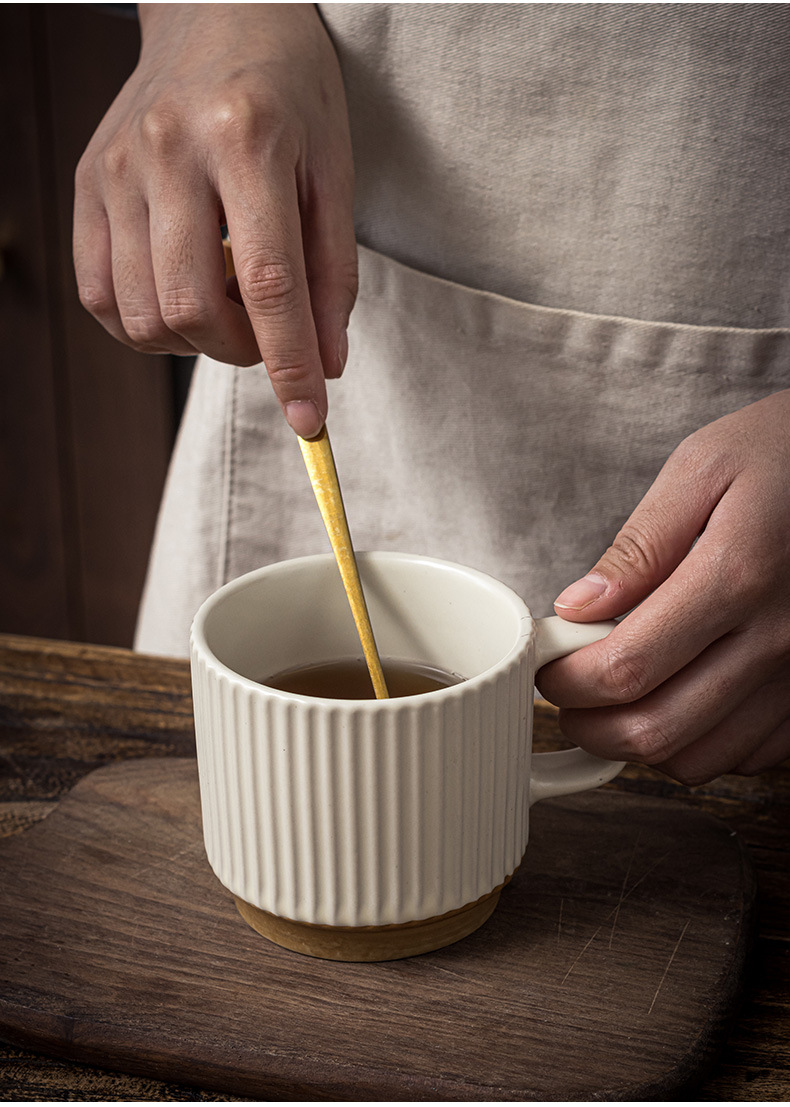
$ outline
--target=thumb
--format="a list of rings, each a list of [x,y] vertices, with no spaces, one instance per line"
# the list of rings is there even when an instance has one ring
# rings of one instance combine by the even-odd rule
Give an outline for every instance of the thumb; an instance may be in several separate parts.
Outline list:
[[[557,614],[571,621],[587,621],[609,619],[625,613],[638,604],[667,579],[683,560],[699,535],[728,484],[721,471],[711,474],[709,466],[696,464],[697,459],[684,443],[668,460],[654,483],[617,535],[612,544],[589,573],[567,587],[553,603]]]

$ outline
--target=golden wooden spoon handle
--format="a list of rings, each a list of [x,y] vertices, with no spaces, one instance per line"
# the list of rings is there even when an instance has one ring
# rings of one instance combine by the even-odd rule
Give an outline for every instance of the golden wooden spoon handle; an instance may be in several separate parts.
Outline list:
[[[312,485],[339,569],[360,639],[376,697],[381,700],[389,697],[359,575],[327,429],[325,425],[319,435],[311,439],[299,438],[299,442]]]

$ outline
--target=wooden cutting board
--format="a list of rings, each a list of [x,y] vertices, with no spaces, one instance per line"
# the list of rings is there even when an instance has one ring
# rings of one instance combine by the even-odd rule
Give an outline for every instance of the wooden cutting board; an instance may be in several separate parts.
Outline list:
[[[532,839],[524,862],[489,922],[468,939],[438,952],[402,961],[357,966],[318,960],[281,950],[249,929],[210,870],[203,854],[196,768],[190,759],[132,761],[96,771],[82,781],[41,824],[0,844],[0,1036],[17,1045],[115,1069],[251,1098],[374,1100],[514,1100],[667,1099],[700,1081],[721,1045],[742,978],[753,911],[754,885],[750,863],[740,839],[717,820],[676,802],[599,791],[539,805],[533,810]]]

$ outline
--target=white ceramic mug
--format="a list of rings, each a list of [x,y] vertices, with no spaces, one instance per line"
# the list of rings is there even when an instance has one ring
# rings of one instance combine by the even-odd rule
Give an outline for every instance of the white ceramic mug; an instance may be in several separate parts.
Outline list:
[[[614,624],[574,624],[555,617],[535,621],[522,600],[505,585],[473,569],[425,557],[394,553],[359,554],[360,573],[380,654],[460,674],[464,682],[421,695],[385,700],[340,700],[303,696],[267,687],[259,681],[290,668],[362,654],[335,560],[328,553],[267,566],[223,586],[202,605],[193,622],[191,652],[197,748],[205,843],[210,864],[250,924],[282,946],[344,960],[380,960],[435,949],[474,931],[494,909],[500,891],[516,870],[527,847],[530,805],[542,798],[593,788],[613,778],[623,767],[577,750],[531,755],[533,678],[542,664],[604,637]]]

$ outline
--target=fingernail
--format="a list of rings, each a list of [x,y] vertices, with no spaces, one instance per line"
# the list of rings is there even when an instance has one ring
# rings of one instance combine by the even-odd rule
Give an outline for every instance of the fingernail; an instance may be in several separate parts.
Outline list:
[[[320,432],[324,424],[324,420],[313,401],[307,400],[303,401],[293,401],[286,404],[284,408],[284,413],[287,421],[293,430],[301,437],[307,439],[314,437]]]
[[[605,593],[608,582],[603,576],[596,572],[592,572],[570,585],[558,597],[554,603],[555,608],[562,608],[576,610],[581,610],[599,598]]]
[[[344,370],[347,361],[349,345],[348,344],[348,334],[346,329],[344,328],[341,333],[338,348],[338,359],[340,368],[338,376],[342,374]]]

